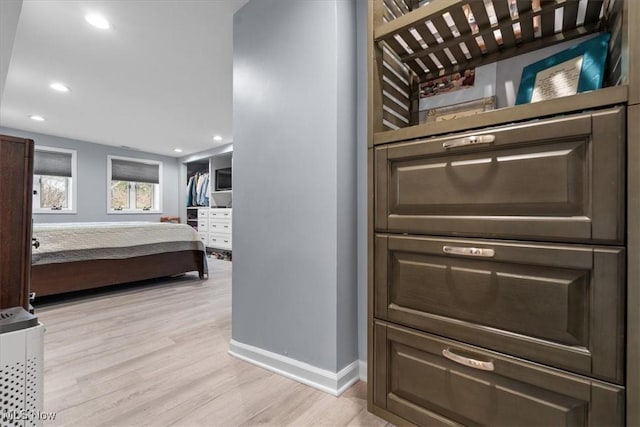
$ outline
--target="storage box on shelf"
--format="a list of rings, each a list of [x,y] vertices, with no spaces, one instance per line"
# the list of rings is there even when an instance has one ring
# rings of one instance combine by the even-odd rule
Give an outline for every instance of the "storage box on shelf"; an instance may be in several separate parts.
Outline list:
[[[372,0],[369,7],[369,361],[369,409],[396,423],[527,424],[533,419],[548,425],[640,425],[640,385],[638,363],[640,359],[640,268],[640,227],[630,221],[640,221],[640,148],[639,86],[640,68],[637,28],[630,24],[640,21],[640,2],[626,0],[604,1],[434,0],[428,3],[410,0]],[[447,121],[418,124],[418,84],[433,77],[512,57],[596,31],[612,32],[604,89],[525,105],[513,106]]]

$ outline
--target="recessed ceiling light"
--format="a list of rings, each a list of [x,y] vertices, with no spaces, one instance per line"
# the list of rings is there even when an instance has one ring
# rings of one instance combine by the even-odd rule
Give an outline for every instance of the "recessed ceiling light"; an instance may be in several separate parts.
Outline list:
[[[219,135],[215,135],[213,138],[213,140],[218,141],[222,141],[223,138]]]
[[[29,118],[36,121],[44,121],[45,119],[44,117],[37,115],[30,115]]]
[[[181,151],[183,150],[179,148],[175,148],[174,151],[174,152],[179,153],[183,152]]]
[[[70,91],[69,87],[68,87],[61,83],[57,82],[50,84],[50,88],[57,91],[62,92],[68,92]]]
[[[108,29],[111,27],[109,21],[105,18],[102,16],[98,14],[89,14],[85,16],[85,20],[90,24],[95,27],[101,29]]]

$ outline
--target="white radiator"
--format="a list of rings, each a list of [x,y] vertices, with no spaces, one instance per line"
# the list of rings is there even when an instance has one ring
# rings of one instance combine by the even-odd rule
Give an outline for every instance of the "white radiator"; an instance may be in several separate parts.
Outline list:
[[[0,427],[15,427],[42,426],[44,421],[51,417],[43,412],[43,350],[44,326],[37,322],[37,318],[21,308],[0,310]]]

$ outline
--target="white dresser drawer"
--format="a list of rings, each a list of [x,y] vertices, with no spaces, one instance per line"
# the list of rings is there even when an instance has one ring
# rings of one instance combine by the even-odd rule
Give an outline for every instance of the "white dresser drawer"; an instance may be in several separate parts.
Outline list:
[[[232,213],[232,209],[230,208],[212,208],[210,209],[209,210],[209,218],[218,220],[219,219],[231,219]]]
[[[209,231],[212,233],[218,233],[231,234],[232,228],[232,223],[230,219],[226,220],[213,219],[209,221]]]
[[[198,231],[200,232],[204,232],[209,231],[209,222],[207,218],[203,219],[199,218],[198,221]]]
[[[231,250],[232,244],[231,235],[229,234],[209,233],[209,246],[213,248],[226,249]]]
[[[198,210],[198,218],[201,219],[205,218],[204,219],[208,218],[209,214],[209,209],[207,208],[201,208],[199,209]]]
[[[199,238],[203,243],[206,246],[204,247],[208,246],[208,240],[209,233],[200,231],[197,233]]]

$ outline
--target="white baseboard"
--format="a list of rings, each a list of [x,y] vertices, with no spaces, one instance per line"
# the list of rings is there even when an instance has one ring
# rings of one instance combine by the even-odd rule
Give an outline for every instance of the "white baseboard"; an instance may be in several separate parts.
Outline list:
[[[367,361],[365,360],[359,360],[359,379],[364,382],[367,382]]]
[[[322,369],[300,361],[250,345],[231,340],[228,354],[258,366],[333,395],[337,397],[360,379],[360,361],[356,360],[337,373]]]

